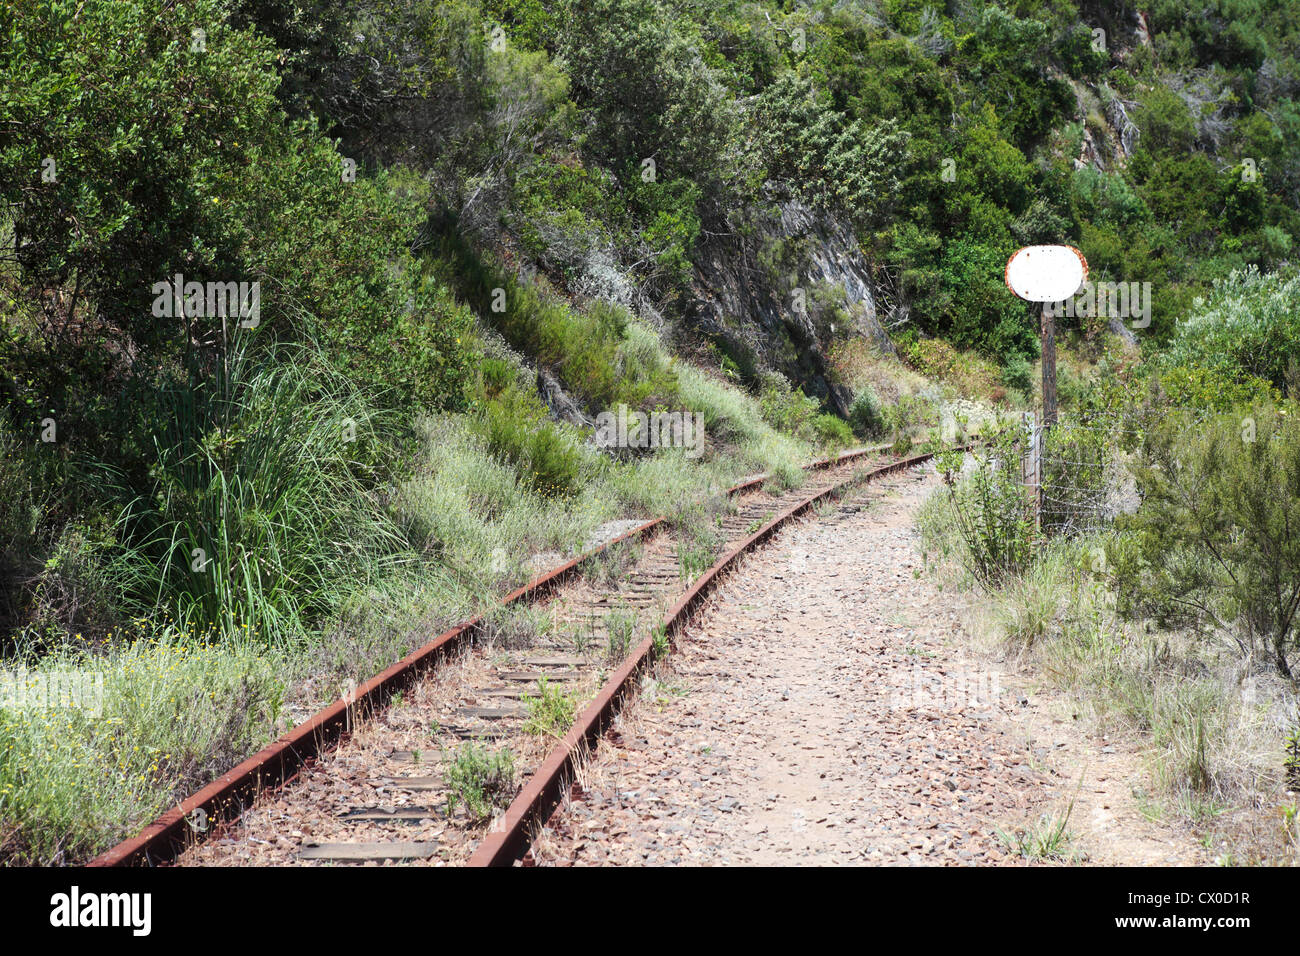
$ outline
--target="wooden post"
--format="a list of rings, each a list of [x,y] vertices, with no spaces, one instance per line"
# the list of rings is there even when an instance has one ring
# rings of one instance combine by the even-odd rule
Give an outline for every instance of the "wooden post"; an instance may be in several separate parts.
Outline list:
[[[1042,428],[1036,421],[1033,412],[1026,412],[1022,418],[1026,433],[1025,451],[1021,461],[1022,482],[1027,491],[1027,507],[1031,511],[1036,535],[1041,527],[1042,491],[1041,476]]]
[[[1043,415],[1042,424],[1044,428],[1050,428],[1057,420],[1056,359],[1054,320],[1050,306],[1045,305],[1042,309],[1041,329]]]
[[[1034,507],[1035,519],[1035,534],[1041,534],[1042,528],[1043,494],[1043,459],[1044,441],[1047,425],[1044,424],[1034,429],[1032,445],[1034,481],[1035,491]]]

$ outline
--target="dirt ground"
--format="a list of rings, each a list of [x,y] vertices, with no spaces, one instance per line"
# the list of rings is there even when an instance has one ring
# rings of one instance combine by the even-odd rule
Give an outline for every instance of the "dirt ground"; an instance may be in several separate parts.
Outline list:
[[[789,527],[727,578],[706,611],[678,641],[677,651],[622,716],[534,847],[537,864],[777,864],[788,865],[891,864],[954,865],[1022,864],[1043,857],[1019,852],[1015,835],[1051,833],[1049,821],[1067,816],[1064,839],[1051,844],[1047,861],[1121,865],[1207,864],[1207,854],[1189,831],[1150,819],[1141,812],[1146,773],[1132,747],[1091,736],[1059,694],[1034,691],[1026,681],[974,653],[961,624],[963,607],[922,565],[913,521],[917,509],[938,480],[932,471],[917,470],[869,485],[835,512]]]

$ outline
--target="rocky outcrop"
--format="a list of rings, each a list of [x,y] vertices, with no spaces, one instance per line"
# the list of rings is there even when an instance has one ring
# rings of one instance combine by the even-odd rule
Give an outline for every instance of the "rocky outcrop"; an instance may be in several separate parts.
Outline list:
[[[853,398],[850,390],[834,382],[826,358],[833,342],[864,336],[889,353],[895,350],[879,318],[869,264],[849,226],[798,201],[786,198],[763,210],[751,211],[730,224],[725,236],[714,236],[698,250],[693,299],[685,309],[689,327],[720,345],[743,367],[776,369],[839,414],[847,416]]]

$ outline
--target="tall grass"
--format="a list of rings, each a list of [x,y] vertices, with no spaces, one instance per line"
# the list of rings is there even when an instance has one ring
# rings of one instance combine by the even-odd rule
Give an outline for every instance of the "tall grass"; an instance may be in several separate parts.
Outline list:
[[[146,616],[168,611],[184,626],[216,626],[225,637],[245,631],[267,640],[297,638],[315,629],[339,607],[349,592],[382,577],[403,560],[406,544],[397,525],[387,517],[373,485],[375,445],[385,440],[388,426],[372,402],[308,348],[256,350],[241,339],[206,378],[163,390],[151,494],[131,501],[117,522],[124,549],[112,566],[128,611]]]
[[[1136,735],[1147,744],[1150,775],[1160,806],[1204,826],[1230,806],[1261,806],[1278,799],[1285,770],[1279,742],[1295,717],[1295,694],[1274,673],[1245,673],[1233,647],[1218,653],[1198,635],[1159,629],[1151,622],[1134,626],[1121,619],[1104,571],[1105,536],[1048,539],[1031,564],[990,588],[981,587],[973,618],[976,632],[989,642],[989,652],[1014,655],[1047,682],[1065,692],[1099,732]],[[969,545],[960,530],[949,493],[941,488],[924,505],[917,519],[927,553],[939,556],[948,574],[968,566],[961,560]],[[1284,841],[1274,832],[1271,846],[1252,823],[1255,856],[1278,852]],[[976,583],[968,572],[957,579],[968,588]],[[1245,815],[1258,821],[1258,810],[1245,809]]]

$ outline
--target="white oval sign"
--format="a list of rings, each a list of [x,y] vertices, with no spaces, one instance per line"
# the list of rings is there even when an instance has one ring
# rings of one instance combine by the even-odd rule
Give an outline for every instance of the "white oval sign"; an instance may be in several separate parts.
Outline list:
[[[1008,260],[1005,272],[1005,280],[1009,289],[1020,298],[1035,302],[1058,302],[1074,296],[1088,277],[1088,267],[1083,254],[1075,247],[1063,245],[1038,245],[1020,248]]]

